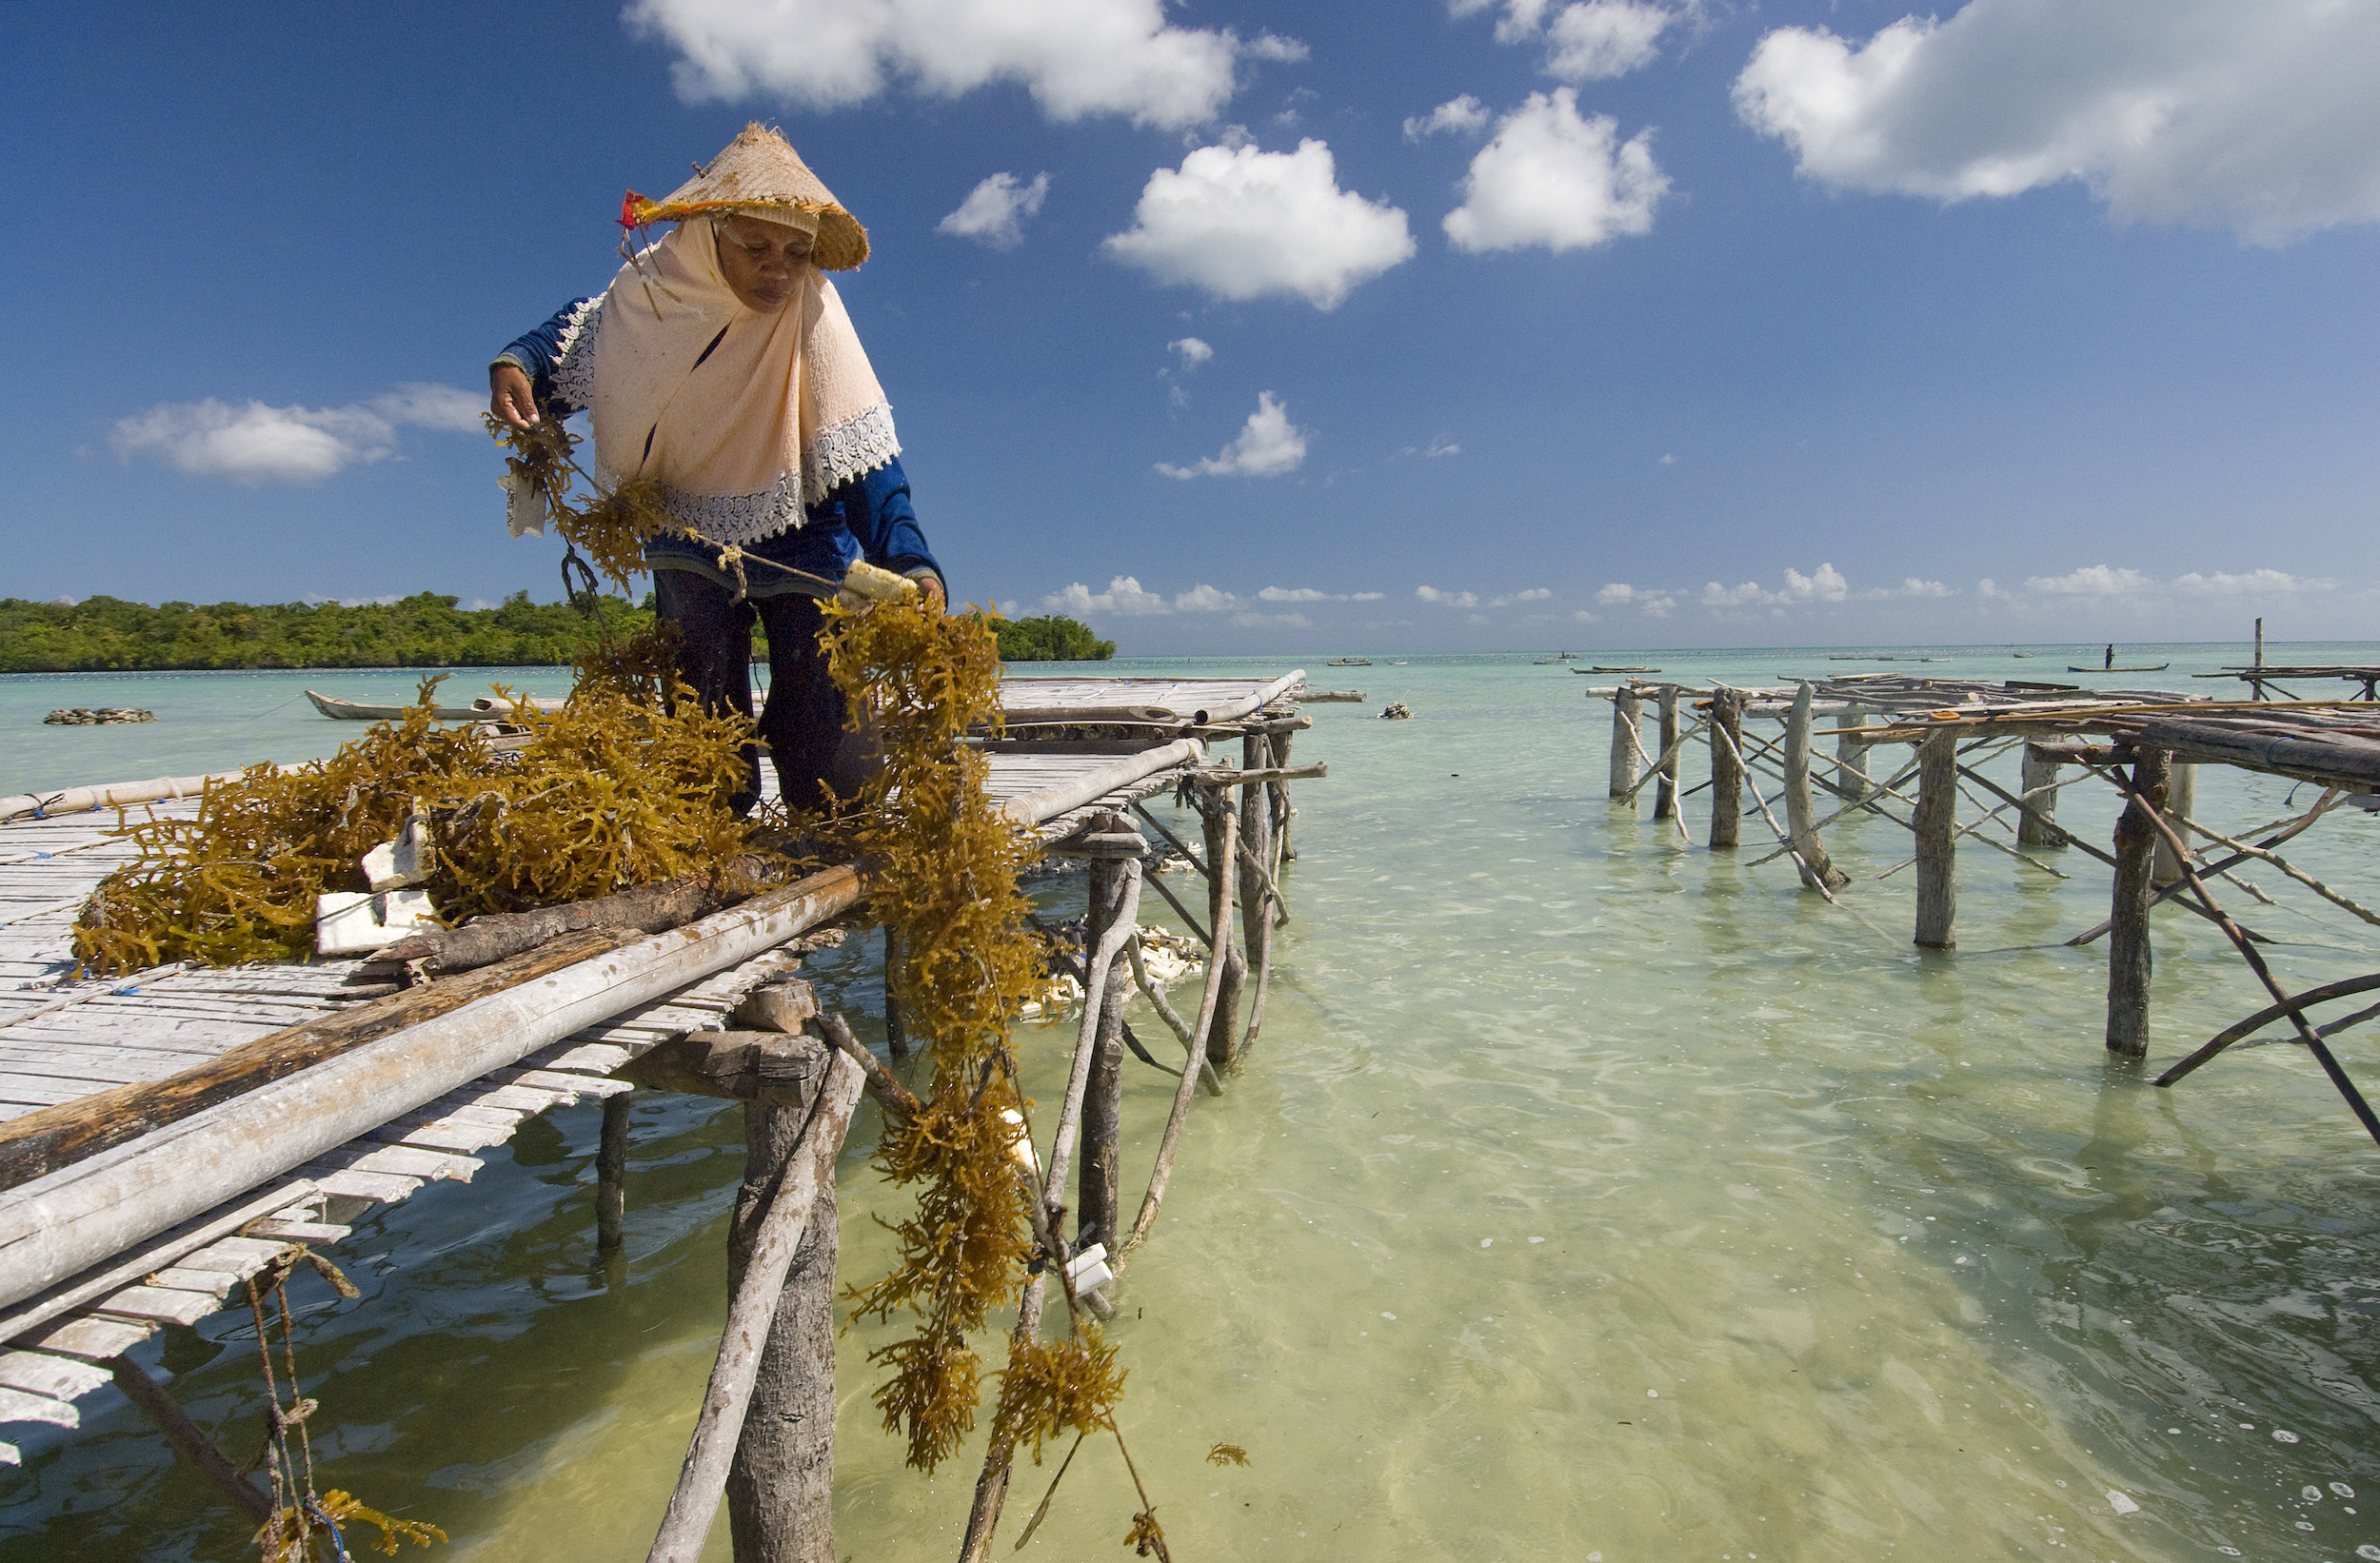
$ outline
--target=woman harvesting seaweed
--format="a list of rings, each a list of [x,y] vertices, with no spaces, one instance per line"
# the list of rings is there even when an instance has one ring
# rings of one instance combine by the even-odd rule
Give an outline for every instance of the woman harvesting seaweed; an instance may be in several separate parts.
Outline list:
[[[746,647],[756,615],[768,639],[772,687],[759,724],[789,807],[813,808],[854,789],[847,766],[837,766],[848,714],[818,647],[821,599],[831,598],[856,560],[914,579],[932,602],[943,601],[942,575],[917,523],[888,404],[826,271],[855,268],[869,253],[865,232],[775,130],[753,124],[686,184],[658,203],[630,193],[622,207],[624,228],[676,222],[668,235],[633,254],[602,296],[577,301],[506,348],[490,366],[491,414],[517,433],[585,409],[593,425],[596,485],[639,501],[644,564],[654,571],[660,615],[679,628],[679,673],[712,710],[753,713]],[[758,796],[757,754],[751,778],[736,804],[747,809]],[[515,522],[515,532],[544,530],[541,518]]]

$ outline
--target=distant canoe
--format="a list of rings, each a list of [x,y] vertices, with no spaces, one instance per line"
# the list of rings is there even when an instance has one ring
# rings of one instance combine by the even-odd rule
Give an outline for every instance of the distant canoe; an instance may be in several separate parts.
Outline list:
[[[2154,664],[2106,666],[2088,666],[2069,664],[2067,671],[2071,673],[2131,673],[2159,671],[2171,667],[2171,663]]]
[[[304,693],[322,715],[339,720],[368,721],[397,720],[403,717],[411,705],[370,704],[332,698],[308,689]],[[468,707],[433,706],[433,714],[438,720],[452,721],[484,720],[486,714]]]
[[[1368,666],[1373,665],[1370,660],[1359,658],[1340,658],[1331,660],[1327,665],[1334,666]]]
[[[1572,667],[1572,671],[1580,675],[1616,673],[1656,673],[1662,670],[1658,668],[1643,666],[1611,666],[1597,665],[1589,667]]]

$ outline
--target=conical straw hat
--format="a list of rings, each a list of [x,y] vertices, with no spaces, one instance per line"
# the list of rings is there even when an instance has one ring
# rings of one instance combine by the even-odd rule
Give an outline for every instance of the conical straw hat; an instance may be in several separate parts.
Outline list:
[[[823,269],[851,269],[861,265],[870,251],[865,230],[835,198],[777,130],[754,122],[691,180],[657,203],[630,192],[623,207],[623,225],[635,226],[721,212],[744,212],[764,220],[789,221],[792,211],[816,215],[817,228],[813,258]]]

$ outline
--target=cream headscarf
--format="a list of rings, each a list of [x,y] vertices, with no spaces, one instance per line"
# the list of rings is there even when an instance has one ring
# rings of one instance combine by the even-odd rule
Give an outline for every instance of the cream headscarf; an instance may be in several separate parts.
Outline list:
[[[720,543],[747,544],[804,524],[803,506],[900,454],[885,397],[835,289],[816,266],[804,266],[792,297],[773,314],[754,313],[730,289],[717,260],[714,216],[692,217],[620,271],[606,292],[575,325],[564,343],[562,381],[584,388],[593,423],[598,478],[608,485],[640,475],[660,481],[665,508],[692,531]]]

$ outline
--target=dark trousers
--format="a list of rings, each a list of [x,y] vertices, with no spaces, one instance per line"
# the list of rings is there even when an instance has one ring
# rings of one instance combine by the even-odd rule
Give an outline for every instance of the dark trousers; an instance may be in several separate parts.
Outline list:
[[[749,718],[753,710],[749,667],[750,628],[757,618],[766,636],[771,675],[767,698],[757,726],[773,758],[782,795],[791,809],[818,809],[827,801],[822,784],[834,771],[837,755],[845,739],[848,705],[832,682],[818,639],[822,617],[817,600],[794,593],[735,602],[727,589],[692,571],[666,568],[654,571],[660,617],[680,626],[680,675],[712,711],[731,710]],[[758,747],[746,747],[747,780],[732,801],[739,814],[749,810],[759,798]],[[847,792],[851,782],[837,777]]]

